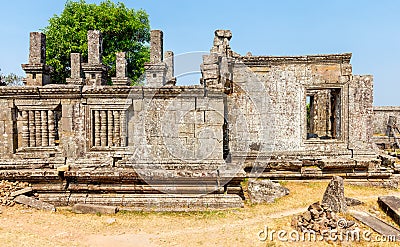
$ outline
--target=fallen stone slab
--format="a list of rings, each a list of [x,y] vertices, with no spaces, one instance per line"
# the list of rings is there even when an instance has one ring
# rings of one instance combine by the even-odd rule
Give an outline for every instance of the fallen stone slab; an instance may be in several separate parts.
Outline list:
[[[30,187],[26,187],[28,188],[21,189],[11,193],[11,197],[17,197],[15,196],[26,194],[31,192],[34,190]]]
[[[269,180],[262,180],[250,179],[248,185],[248,192],[250,200],[253,203],[264,203],[262,202],[272,203],[278,198],[282,197],[289,194],[289,189],[286,188],[282,186],[278,183],[273,182]]]
[[[53,205],[36,199],[23,195],[18,195],[14,200],[15,202],[29,206],[37,209],[55,212],[56,210],[57,209]]]
[[[337,213],[340,212],[346,212],[347,210],[347,206],[344,194],[344,183],[343,178],[342,178],[338,176],[334,176],[328,185],[323,197],[321,204],[324,204],[329,206],[332,210],[333,211]]]
[[[393,196],[381,196],[383,197],[378,197],[378,203],[381,209],[390,217],[395,221],[397,225],[400,225],[400,198]]]
[[[365,203],[357,199],[353,198],[345,197],[346,205],[351,207],[352,206],[356,206],[364,204]]]
[[[103,214],[114,214],[118,212],[118,208],[114,206],[95,205],[93,204],[78,204],[80,203],[76,204],[72,207],[72,211],[76,213],[91,214],[89,213],[94,214],[98,213]]]
[[[372,215],[368,213],[361,211],[350,210],[350,214],[356,219],[366,225],[378,233],[384,236],[395,236],[397,241],[399,241],[400,231],[400,229],[397,228]]]

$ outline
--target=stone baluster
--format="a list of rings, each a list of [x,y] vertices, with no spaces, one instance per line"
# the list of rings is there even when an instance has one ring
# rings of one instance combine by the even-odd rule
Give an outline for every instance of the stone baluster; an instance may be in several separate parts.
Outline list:
[[[54,146],[55,144],[55,131],[54,112],[51,110],[49,110],[48,113],[48,125],[49,137],[48,135],[49,142],[49,146]]]
[[[22,111],[22,146],[25,147],[29,147],[30,142],[29,141],[29,124],[28,115],[29,115],[27,111]]]
[[[120,116],[119,111],[113,111],[114,119],[114,128],[115,126],[114,134],[114,138],[115,146],[119,146],[120,144]]]
[[[47,111],[43,110],[42,109],[41,113],[42,133],[42,146],[47,146],[49,145],[48,132],[48,120]]]
[[[126,111],[122,110],[124,111],[120,111],[120,116],[121,132],[120,130],[121,134],[121,145],[122,147],[126,146],[126,131],[127,133],[126,126]]]
[[[40,111],[35,111],[35,125],[36,131],[35,135],[36,139],[36,146],[38,147],[42,146],[42,131],[41,133],[42,126],[41,119],[41,115]]]
[[[35,118],[35,112],[31,110],[28,114],[29,122],[29,139],[30,141],[29,146],[31,147],[35,147],[36,145],[36,135]]]
[[[108,142],[108,146],[113,146],[113,128],[114,130],[113,121],[113,114],[111,110],[109,110],[107,111],[108,125],[108,129],[107,136]]]
[[[102,110],[100,113],[101,124],[100,129],[101,127],[100,131],[101,145],[103,147],[107,146],[107,115],[105,110]]]
[[[95,141],[94,142],[94,146],[99,146],[101,145],[100,132],[100,112],[97,110],[95,110],[94,113],[94,134],[95,132],[94,137]]]

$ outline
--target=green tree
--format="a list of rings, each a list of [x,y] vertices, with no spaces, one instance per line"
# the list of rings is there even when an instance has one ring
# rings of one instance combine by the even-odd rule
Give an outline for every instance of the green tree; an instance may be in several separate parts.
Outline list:
[[[12,73],[5,75],[1,73],[1,68],[0,71],[0,86],[20,86],[24,85],[22,79],[23,81],[23,77]]]
[[[109,77],[115,76],[115,66],[116,52],[126,52],[128,75],[134,83],[144,73],[144,63],[150,60],[148,43],[150,39],[150,27],[147,13],[143,10],[135,10],[127,8],[123,3],[114,3],[108,0],[102,2],[98,5],[94,4],[88,4],[83,0],[76,2],[68,0],[63,11],[59,16],[55,15],[49,19],[49,25],[42,30],[46,34],[47,44],[46,54],[47,60],[47,64],[53,67],[52,78],[53,82],[60,83],[64,83],[66,78],[70,76],[70,52],[80,52],[84,60],[87,61],[88,52],[87,41],[87,30],[101,30],[103,37],[103,63],[109,67]]]

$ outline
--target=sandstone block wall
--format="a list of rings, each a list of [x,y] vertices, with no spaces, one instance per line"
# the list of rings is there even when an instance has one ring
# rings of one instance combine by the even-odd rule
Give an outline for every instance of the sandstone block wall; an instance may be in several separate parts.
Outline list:
[[[389,116],[395,116],[397,119],[397,126],[400,126],[400,107],[396,106],[376,106],[374,107],[373,108],[373,132],[374,134],[383,135],[386,133],[388,120],[389,120]]]

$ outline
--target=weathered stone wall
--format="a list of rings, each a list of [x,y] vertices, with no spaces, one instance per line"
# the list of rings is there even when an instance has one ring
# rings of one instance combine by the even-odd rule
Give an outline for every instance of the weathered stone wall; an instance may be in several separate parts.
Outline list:
[[[71,76],[65,85],[46,85],[50,81],[39,79],[48,75],[49,69],[39,48],[44,47],[45,37],[39,33],[32,34],[30,63],[22,66],[27,73],[27,87],[0,87],[0,178],[33,182],[44,200],[63,205],[91,200],[111,204],[140,205],[157,203],[160,191],[174,194],[166,202],[178,194],[185,194],[184,198],[190,198],[194,195],[209,193],[242,195],[240,184],[244,177],[309,178],[325,178],[342,173],[346,176],[373,178],[387,178],[391,171],[382,169],[372,146],[373,123],[377,132],[390,113],[400,114],[400,109],[379,109],[375,112],[376,118],[373,122],[372,94],[373,90],[372,76],[352,76],[351,54],[296,56],[289,57],[240,55],[231,50],[229,42],[233,34],[228,30],[217,30],[210,54],[203,57],[201,86],[175,86],[173,52],[163,53],[163,33],[154,29],[151,34],[151,59],[145,66],[146,85],[132,87],[127,76],[125,53],[117,53],[117,74],[112,79],[113,86],[106,85],[107,69],[101,62],[101,33],[93,31],[88,32],[89,52],[88,62],[83,64],[80,54],[71,54]],[[238,205],[236,196],[217,200]],[[122,195],[106,197],[99,195],[106,192]],[[41,64],[34,64],[35,59],[40,59]]]
[[[396,106],[377,106],[373,107],[373,133],[382,135],[386,133],[388,120],[389,120],[389,116],[393,116],[397,117],[397,126],[400,126],[400,107]]]
[[[349,149],[353,150],[353,154],[359,152],[363,152],[366,150],[372,150],[372,142],[371,140],[373,132],[372,130],[373,126],[372,117],[373,119],[373,80],[372,76],[354,76],[353,79],[349,85],[349,105],[348,103],[349,111]]]
[[[298,57],[240,57],[239,61],[235,63],[233,72],[234,76],[234,93],[228,96],[229,110],[235,109],[235,105],[240,106],[244,121],[248,127],[249,137],[252,142],[247,144],[249,149],[256,139],[260,141],[260,150],[279,152],[325,151],[324,154],[335,151],[347,153],[347,122],[351,120],[347,116],[348,106],[347,91],[352,79],[350,60],[351,54],[343,54],[341,55],[322,55]],[[307,140],[306,97],[308,91],[323,91],[329,89],[339,91],[340,107],[336,108],[336,130],[340,132],[335,139],[323,140]],[[230,135],[231,152],[243,151],[243,144],[235,141],[243,138],[234,138],[243,134],[231,128]],[[229,115],[229,124],[235,123],[240,114],[233,112]],[[327,128],[332,126],[327,124],[321,132],[328,132]],[[325,115],[324,121],[329,121]]]

